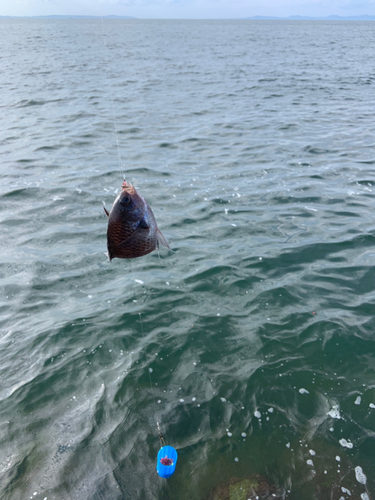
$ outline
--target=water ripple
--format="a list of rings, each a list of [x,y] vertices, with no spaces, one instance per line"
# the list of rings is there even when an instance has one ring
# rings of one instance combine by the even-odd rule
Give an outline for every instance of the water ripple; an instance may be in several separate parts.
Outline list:
[[[3,20],[2,88],[0,150],[2,157],[0,291],[0,416],[0,496],[8,499],[31,498],[87,499],[114,498],[211,499],[241,478],[263,478],[263,499],[273,493],[279,498],[341,498],[373,494],[375,399],[373,360],[374,302],[373,144],[372,129],[372,30],[369,22],[139,21],[85,20]],[[107,220],[102,206],[110,207],[125,175],[148,201],[175,254],[162,251],[133,261],[109,260],[105,257]],[[160,420],[165,439],[179,451],[178,471],[169,482],[161,482],[154,472],[159,443],[155,419]],[[366,485],[357,482],[354,469],[360,466],[367,477]],[[117,137],[113,120],[112,99],[116,117]]]

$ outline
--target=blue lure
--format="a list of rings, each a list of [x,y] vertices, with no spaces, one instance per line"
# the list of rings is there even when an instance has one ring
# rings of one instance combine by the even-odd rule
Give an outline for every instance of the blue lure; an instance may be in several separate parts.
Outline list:
[[[174,474],[178,457],[177,451],[173,447],[169,446],[163,446],[158,452],[156,469],[159,476],[163,478],[169,478]]]

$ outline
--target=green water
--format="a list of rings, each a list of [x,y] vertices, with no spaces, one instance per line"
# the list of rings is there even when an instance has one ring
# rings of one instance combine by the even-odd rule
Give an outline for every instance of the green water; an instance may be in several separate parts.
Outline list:
[[[0,205],[1,242],[0,265],[0,498],[5,499],[207,499],[219,485],[260,475],[279,499],[365,499],[375,497],[374,248],[374,178],[372,22],[147,21],[43,20],[2,20],[0,139],[1,166]],[[162,251],[131,261],[115,259],[110,264],[105,256],[107,219],[101,205],[110,207],[122,181],[122,170],[153,208],[160,229],[168,238],[174,253]],[[175,475],[166,482],[155,471],[159,442],[155,419],[159,420],[167,443],[178,449],[179,457]],[[365,485],[356,478],[356,466],[366,475]]]

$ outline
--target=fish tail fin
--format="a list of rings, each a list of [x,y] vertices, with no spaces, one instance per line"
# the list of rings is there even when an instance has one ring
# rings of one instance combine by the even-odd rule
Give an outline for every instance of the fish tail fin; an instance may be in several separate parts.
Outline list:
[[[163,235],[159,229],[157,229],[157,239],[158,247],[160,244],[164,246],[170,250],[172,250],[171,249],[168,242],[167,238]]]

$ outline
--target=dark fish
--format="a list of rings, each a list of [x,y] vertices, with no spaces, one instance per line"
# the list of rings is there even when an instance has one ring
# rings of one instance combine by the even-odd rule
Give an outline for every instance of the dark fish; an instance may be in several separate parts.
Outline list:
[[[158,248],[160,244],[170,249],[168,242],[164,235],[159,230],[153,213],[150,207],[143,197],[139,195],[133,185],[124,181],[121,191],[114,202],[110,213],[104,208],[108,217],[107,244],[109,259],[118,258],[136,258],[147,254]]]

